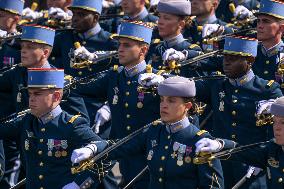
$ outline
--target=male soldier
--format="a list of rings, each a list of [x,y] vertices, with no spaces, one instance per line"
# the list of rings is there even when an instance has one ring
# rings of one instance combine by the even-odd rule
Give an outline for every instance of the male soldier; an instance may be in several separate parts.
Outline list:
[[[70,169],[72,165],[69,161],[73,149],[92,141],[100,141],[101,139],[91,131],[87,120],[79,115],[72,116],[61,109],[60,104],[63,95],[64,79],[64,70],[60,70],[53,68],[29,68],[28,73],[27,81],[29,96],[29,106],[32,112],[27,114],[23,117],[12,122],[4,123],[0,123],[0,138],[5,139],[16,140],[20,147],[25,162],[26,176],[26,189],[43,188],[57,188],[72,189],[87,188],[96,184],[94,180],[85,174],[79,175],[72,175]],[[92,150],[96,151],[101,151],[104,146],[102,142],[102,146]]]
[[[249,38],[235,37],[228,37],[225,39],[224,54],[224,58],[223,67],[225,74],[228,78],[219,80],[207,81],[196,81],[197,95],[196,94],[198,100],[211,105],[213,110],[212,136],[235,140],[241,144],[247,144],[262,141],[266,139],[270,139],[272,136],[271,125],[262,122],[256,115],[257,105],[261,104],[261,101],[276,98],[282,96],[281,90],[276,82],[264,80],[255,75],[251,69],[251,66],[257,53],[257,40]],[[242,164],[228,161],[222,163],[225,180],[225,188],[231,188],[246,174],[248,167]],[[259,173],[255,172],[257,179],[254,179],[244,184],[243,188],[266,188],[265,180],[265,176],[263,172]],[[160,76],[150,76],[156,80],[161,80]],[[146,80],[147,80],[147,76],[143,76]]]
[[[13,1],[5,0],[0,0],[0,37],[4,38],[10,36],[19,34],[18,33],[17,28],[17,24],[19,23],[24,4],[24,2],[20,0]],[[17,41],[12,39],[13,40],[3,40],[1,41],[0,50],[0,69],[5,68],[9,68],[15,64],[20,62],[20,45]],[[2,69],[1,72],[3,71]]]
[[[283,158],[284,148],[283,150],[284,142],[284,127],[283,123],[284,119],[284,97],[281,97],[272,104],[270,108],[270,112],[273,116],[273,125],[274,139],[269,141],[265,144],[255,146],[249,149],[236,153],[232,154],[228,156],[230,160],[242,162],[266,169],[267,169],[267,181],[269,189],[282,189],[284,185],[283,182]],[[206,152],[208,153],[213,152],[217,152],[223,149],[233,149],[240,146],[236,142],[229,140],[223,139],[219,139],[215,141],[205,138],[206,139],[199,140],[196,144],[196,153],[202,152]]]
[[[124,66],[109,72],[91,84],[81,85],[77,87],[78,94],[94,98],[101,98],[107,101],[110,109],[112,120],[110,135],[110,139],[117,139],[122,138],[140,128],[159,117],[159,98],[151,93],[147,93],[143,91],[137,91],[138,85],[137,79],[139,75],[146,72],[146,66],[145,57],[151,41],[152,28],[148,25],[142,22],[134,21],[126,21],[121,24],[121,28],[119,34],[113,36],[119,39],[119,47],[118,51],[119,55],[119,63]],[[120,171],[123,176],[124,184],[126,184],[132,180],[146,165],[145,158],[141,156],[125,158],[119,161]],[[137,182],[133,188],[146,188],[148,184],[148,173]]]

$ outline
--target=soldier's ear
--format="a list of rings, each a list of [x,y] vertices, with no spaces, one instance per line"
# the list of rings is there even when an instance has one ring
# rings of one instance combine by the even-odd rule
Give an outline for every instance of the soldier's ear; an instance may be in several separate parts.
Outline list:
[[[59,102],[61,99],[61,94],[59,90],[55,90],[53,93],[53,102]]]
[[[186,101],[185,106],[188,112],[192,107],[193,106],[192,102],[187,102]]]
[[[44,56],[43,54],[44,58],[48,58],[51,53],[52,49],[53,48],[44,48],[43,50]]]

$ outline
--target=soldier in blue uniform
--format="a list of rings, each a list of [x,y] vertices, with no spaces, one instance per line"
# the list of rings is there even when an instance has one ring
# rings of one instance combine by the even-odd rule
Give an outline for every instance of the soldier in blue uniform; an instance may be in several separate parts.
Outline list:
[[[4,38],[8,36],[17,35],[18,33],[17,28],[17,24],[19,23],[21,16],[24,4],[24,2],[20,0],[13,1],[5,0],[1,0],[0,3],[0,36]],[[0,69],[7,68],[9,68],[15,64],[19,63],[20,61],[20,45],[18,41],[18,40],[13,39],[11,40],[5,40],[1,41],[0,50]],[[0,70],[1,72],[4,70]]]
[[[265,100],[280,97],[282,94],[278,84],[273,81],[264,80],[255,75],[251,69],[251,65],[257,53],[257,40],[248,38],[234,37],[229,37],[225,39],[223,67],[225,74],[228,78],[220,81],[197,81],[197,96],[198,100],[211,104],[213,111],[213,136],[236,140],[239,144],[247,144],[261,141],[272,138],[271,125],[267,124],[261,125],[257,125],[256,106],[261,100]],[[224,174],[226,188],[230,188],[240,180],[246,173],[248,167],[241,164],[228,161],[223,163],[222,163]],[[246,183],[242,188],[266,188],[265,181],[265,174],[262,172],[257,175],[258,179]],[[234,167],[234,171],[232,171],[232,167]]]
[[[284,185],[283,168],[283,162],[284,130],[283,126],[284,114],[284,98],[280,97],[271,105],[271,109],[270,111],[273,116],[273,122],[274,120],[273,128],[274,136],[275,138],[268,143],[264,145],[255,147],[238,153],[232,154],[228,157],[230,160],[243,162],[255,166],[260,167],[267,170],[267,177],[266,177],[269,189],[282,189]],[[232,149],[239,146],[236,142],[229,140],[223,139],[219,139],[216,141],[204,138],[196,143],[197,153],[202,152],[206,152],[208,153],[213,152],[217,152],[223,149]]]
[[[281,38],[284,32],[284,3],[279,1],[275,2],[270,0],[262,0],[260,3],[260,10],[256,15],[258,19],[257,26],[257,37],[260,42],[258,46],[258,53],[254,64],[252,68],[255,74],[264,79],[269,80],[275,80],[281,84],[283,83],[283,75],[280,70],[283,64],[284,52],[284,44]],[[281,86],[282,92],[284,87],[282,84]]]
[[[157,9],[159,13],[158,28],[159,34],[163,40],[163,42],[159,42],[157,43],[154,41],[151,46],[148,54],[147,59],[152,66],[156,69],[159,69],[160,66],[167,66],[166,61],[175,59],[176,60],[183,60],[191,58],[197,56],[201,53],[201,49],[197,44],[192,44],[187,40],[183,37],[182,33],[181,33],[185,25],[185,17],[191,15],[191,5],[190,1],[183,0],[173,1],[167,1],[163,0],[158,3]],[[189,70],[187,66],[181,69],[179,75],[186,76],[190,77],[190,75],[197,74]]]
[[[138,85],[138,76],[143,73],[147,72],[145,58],[149,45],[151,41],[152,27],[143,22],[133,21],[126,21],[121,24],[121,28],[119,34],[112,37],[118,38],[120,43],[118,51],[119,55],[119,63],[123,65],[123,67],[118,67],[117,69],[111,70],[93,83],[78,86],[77,90],[79,94],[92,98],[101,98],[107,101],[110,108],[111,116],[111,123],[110,139],[118,139],[126,136],[149,122],[159,118],[159,101],[158,97],[151,93],[146,93],[143,91],[137,91]],[[125,157],[119,161],[120,171],[122,174],[125,184],[131,181],[146,165],[146,161],[142,155],[136,155],[138,156]],[[147,174],[137,182],[133,188],[145,188],[148,184],[148,174]]]
[[[122,0],[120,3],[122,10],[124,13],[124,17],[122,18],[115,18],[103,21],[102,20],[103,26],[102,27],[106,29],[108,31],[112,33],[116,33],[118,32],[117,30],[122,21],[125,20],[137,21],[148,22],[156,23],[158,19],[158,17],[148,12],[145,6],[146,2],[145,0]]]
[[[200,130],[193,124],[189,120],[187,116],[194,112],[195,105],[194,98],[196,91],[194,81],[186,78],[175,76],[167,79],[158,85],[158,93],[160,96],[160,111],[161,121],[156,121],[146,129],[139,135],[128,142],[108,154],[108,158],[113,158],[118,159],[131,156],[133,161],[138,161],[132,156],[138,154],[143,154],[145,159],[147,156],[147,162],[150,174],[150,178],[149,189],[161,189],[184,188],[190,189],[203,188],[214,188],[219,189],[223,188],[223,178],[221,165],[219,160],[212,161],[212,164],[194,165],[191,160],[194,156],[195,144],[201,138],[210,136],[205,130]],[[83,154],[90,154],[88,148],[75,149],[71,157],[71,161],[76,162],[82,160]]]
[[[72,116],[61,109],[60,104],[63,95],[64,79],[64,70],[60,70],[53,68],[29,68],[28,75],[29,106],[32,112],[27,114],[21,119],[15,120],[14,122],[0,123],[0,138],[5,139],[17,140],[21,150],[24,159],[27,179],[26,184],[26,189],[43,188],[52,188],[77,189],[86,185],[87,181],[89,186],[96,184],[96,180],[89,177],[87,172],[80,175],[72,175],[70,170],[71,166],[71,162],[67,161],[71,156],[72,150],[92,141],[100,141],[101,139],[91,131],[87,120],[79,115]],[[103,145],[95,150],[102,151]]]

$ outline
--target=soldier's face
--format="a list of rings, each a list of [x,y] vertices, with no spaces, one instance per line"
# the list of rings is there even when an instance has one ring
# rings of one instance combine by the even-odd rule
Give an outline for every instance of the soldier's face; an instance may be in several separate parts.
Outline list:
[[[274,121],[273,128],[274,136],[277,144],[283,146],[284,144],[284,117],[276,116],[274,116],[273,121]]]
[[[36,88],[34,89],[30,88],[28,89],[29,97],[29,108],[30,108],[33,115],[37,117],[40,117],[45,114],[51,111],[54,103],[54,92],[53,90],[45,89],[40,89]]]
[[[192,9],[191,7],[191,9],[192,15],[197,16],[208,14],[214,9],[214,4],[212,4],[216,1],[212,0],[191,0]]]
[[[164,122],[169,123],[173,123],[178,121],[182,119],[187,115],[187,111],[192,107],[192,104],[189,102],[185,103],[183,99],[184,98],[179,97],[167,96],[161,96],[160,99],[160,112],[161,120]]]
[[[159,35],[163,38],[165,39],[174,37],[178,35],[181,31],[184,26],[184,21],[179,17],[175,15],[164,13],[159,13],[158,26]]]
[[[267,15],[259,15],[257,21],[257,39],[260,41],[272,41],[276,39],[274,38],[278,38],[281,39],[281,37],[284,31],[284,24],[283,20],[282,22],[275,18],[271,16]]]
[[[81,33],[88,31],[90,29],[91,29],[97,24],[98,20],[98,15],[94,14],[93,12],[81,9],[72,9],[73,14],[72,21],[72,27],[77,31]]]
[[[43,45],[31,42],[26,41],[22,41],[21,44],[21,63],[22,63],[24,67],[36,67],[41,63],[47,59],[50,53],[50,50],[45,48],[44,47]]]
[[[226,76],[233,79],[243,77],[241,76],[245,75],[248,70],[248,66],[246,58],[241,56],[231,55],[224,55],[223,65],[223,69]]]
[[[16,25],[18,22],[20,18],[16,15],[5,11],[0,10],[0,29],[6,31],[10,31],[8,30],[14,26],[12,25]]]
[[[123,11],[126,15],[130,15],[132,16],[133,14],[137,14],[137,12],[139,12],[144,5],[144,0],[122,0],[121,2],[121,6]]]
[[[119,46],[118,50],[119,58],[119,63],[123,65],[123,66],[130,67],[128,68],[135,66],[140,60],[144,58],[145,52],[143,52],[143,50],[140,44],[137,42],[133,40],[125,38],[120,38],[119,41]]]
[[[67,8],[66,7],[70,5],[71,3],[71,1],[69,0],[47,0],[46,3],[47,1],[47,6],[48,8],[55,7],[63,9],[63,10]]]

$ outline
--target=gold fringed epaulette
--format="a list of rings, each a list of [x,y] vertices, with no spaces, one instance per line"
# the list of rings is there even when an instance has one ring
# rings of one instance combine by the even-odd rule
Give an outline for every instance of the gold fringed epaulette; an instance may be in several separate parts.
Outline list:
[[[209,132],[205,130],[201,130],[197,132],[196,135],[199,136],[204,135],[202,134],[207,133]]]
[[[161,120],[157,120],[153,122],[152,125],[155,126],[156,126],[162,122]]]
[[[192,44],[188,47],[191,49],[198,47],[200,47],[200,46],[196,44]]]
[[[73,123],[77,118],[81,116],[80,113],[78,114],[73,116],[67,123]]]
[[[274,80],[270,80],[266,85],[266,86],[271,87],[272,85],[275,81]]]

